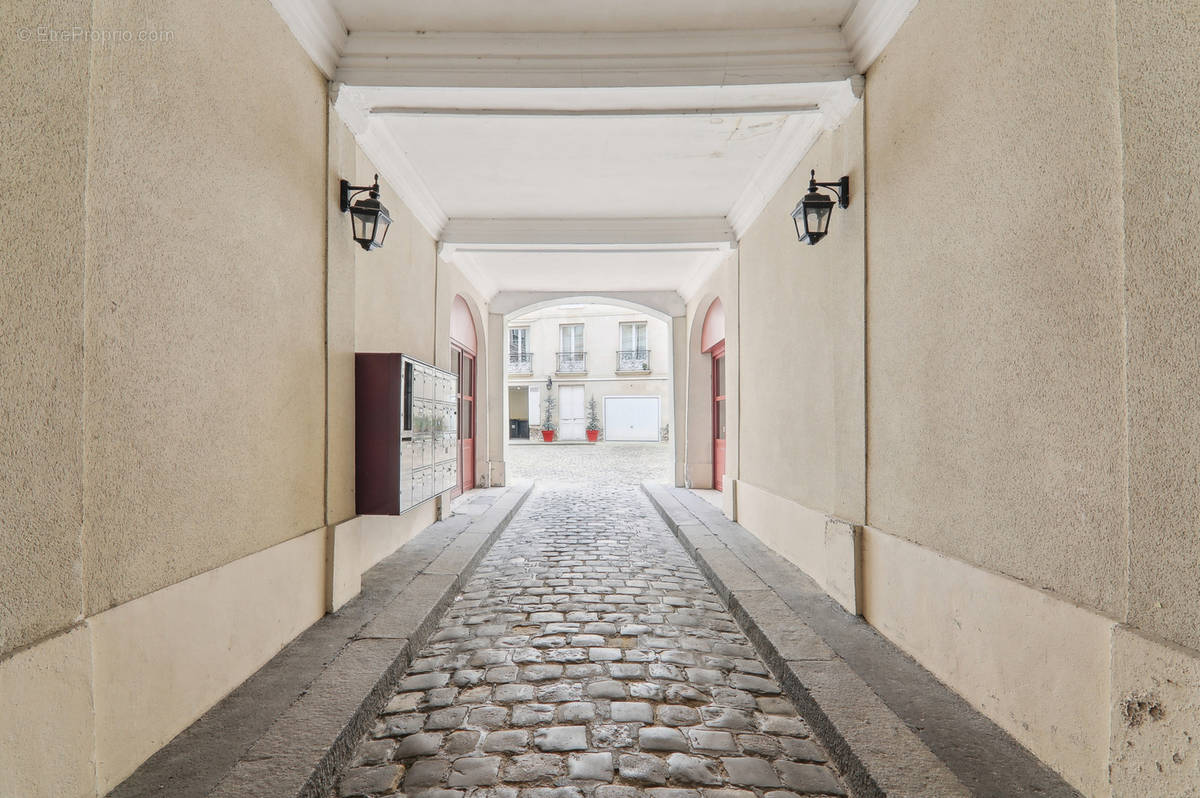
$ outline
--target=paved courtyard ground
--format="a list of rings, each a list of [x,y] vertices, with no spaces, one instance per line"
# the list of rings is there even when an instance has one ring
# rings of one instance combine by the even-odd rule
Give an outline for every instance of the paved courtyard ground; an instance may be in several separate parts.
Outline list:
[[[617,473],[598,471],[607,484],[540,484],[483,562],[416,659],[339,782],[339,796],[399,795],[447,798],[792,798],[797,795],[843,796],[847,793],[825,754],[692,561],[636,487],[611,483],[636,476],[615,447],[528,447],[518,455],[523,465],[548,465],[571,477],[580,469],[607,461]]]
[[[601,442],[593,445],[577,444],[508,443],[505,454],[506,470],[509,481],[527,479],[556,484],[637,485],[644,481],[674,483],[674,444],[670,442],[643,443]]]

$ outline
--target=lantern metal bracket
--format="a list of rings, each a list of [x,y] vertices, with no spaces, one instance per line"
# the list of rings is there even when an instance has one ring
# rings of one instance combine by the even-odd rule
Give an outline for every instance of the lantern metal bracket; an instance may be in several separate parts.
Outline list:
[[[815,180],[815,170],[811,170],[810,177],[809,192],[815,192],[818,187],[831,189],[838,197],[838,206],[843,209],[849,208],[849,176],[842,176],[838,181],[832,182],[819,182]]]
[[[373,185],[367,186],[354,186],[344,179],[340,180],[340,210],[344,213],[349,212],[351,206],[351,202],[354,197],[364,192],[370,192],[371,199],[378,199],[380,189],[378,179],[378,175],[376,173]]]

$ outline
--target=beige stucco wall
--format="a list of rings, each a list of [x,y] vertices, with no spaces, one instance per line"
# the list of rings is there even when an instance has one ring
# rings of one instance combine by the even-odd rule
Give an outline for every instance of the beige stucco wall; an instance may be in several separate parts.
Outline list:
[[[1122,310],[1120,129],[1111,5],[1076,0],[1050,4],[1029,0],[977,3],[923,0],[866,77],[867,200],[868,520],[873,526],[1110,613],[1123,613],[1126,560]]]
[[[323,524],[326,98],[324,79],[297,46],[270,3],[97,2],[93,25],[104,30],[146,25],[175,31],[172,41],[150,46],[137,42],[94,47],[91,64],[92,128],[88,146],[87,219],[84,564],[86,608],[89,615],[293,537]],[[213,42],[221,42],[222,58],[214,58]]]
[[[1118,1],[1116,24],[1124,143],[1125,296],[1128,331],[1128,357],[1130,513],[1128,622],[1200,651],[1200,495],[1196,475],[1200,467],[1200,412],[1196,399],[1200,376],[1200,288],[1196,279],[1200,258],[1195,243],[1195,221],[1200,212],[1200,194],[1194,189],[1200,164],[1200,86],[1194,78],[1200,69],[1200,8],[1196,5]]]
[[[380,200],[389,210],[393,219],[383,248],[367,252],[356,246],[355,319],[356,352],[400,352],[434,365],[437,349],[435,333],[436,281],[436,243],[385,180],[381,182]],[[347,177],[356,185],[370,185],[376,169],[360,150],[356,177]],[[350,223],[348,216],[343,216],[347,236]]]
[[[350,235],[351,224],[348,216],[340,212],[340,179],[356,180],[358,148],[350,131],[331,108],[328,115],[328,159],[326,180],[327,206],[327,361],[328,376],[326,390],[327,457],[326,468],[326,524],[337,524],[355,516],[355,424],[356,270],[356,250],[361,250]]]
[[[81,543],[83,432],[79,419],[83,399],[84,199],[81,177],[86,170],[88,48],[52,47],[16,41],[16,30],[5,30],[4,58],[0,62],[0,108],[4,108],[3,142],[0,152],[0,216],[0,239],[4,276],[0,283],[0,360],[4,397],[0,414],[0,463],[5,477],[0,483],[0,557],[0,656],[70,624],[82,614]],[[23,0],[7,5],[5,18],[26,26],[41,23],[67,27],[90,24],[91,2]]]
[[[862,523],[865,509],[864,348],[864,218],[862,108],[860,104],[837,130],[822,135],[740,241],[740,307],[757,309],[743,314],[740,323],[741,395],[740,479],[805,507]],[[817,247],[799,243],[790,212],[806,192],[811,169],[822,182],[850,176],[850,206],[835,209],[827,236]]]

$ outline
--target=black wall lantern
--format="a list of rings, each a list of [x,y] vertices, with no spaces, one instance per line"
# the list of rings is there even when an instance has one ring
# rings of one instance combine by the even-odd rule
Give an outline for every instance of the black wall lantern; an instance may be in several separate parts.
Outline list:
[[[350,212],[352,219],[352,234],[355,241],[368,251],[382,246],[392,220],[387,209],[379,200],[379,191],[378,174],[372,186],[353,186],[346,180],[340,180],[340,208],[343,213]],[[352,198],[364,192],[369,192],[368,198],[356,200],[351,206]]]
[[[849,178],[845,175],[837,182],[816,182],[815,177],[815,170],[812,170],[807,194],[797,205],[791,214],[794,222],[799,240],[813,246],[827,234],[829,223],[835,203],[833,199],[819,192],[817,188],[829,188],[838,195],[837,205],[845,210],[849,204]]]

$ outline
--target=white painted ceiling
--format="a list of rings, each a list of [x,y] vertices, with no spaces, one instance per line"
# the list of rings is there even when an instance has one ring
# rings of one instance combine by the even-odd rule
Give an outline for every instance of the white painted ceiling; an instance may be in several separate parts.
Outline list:
[[[388,117],[384,121],[447,215],[453,218],[538,217],[582,218],[629,217],[725,216],[775,139],[786,116],[656,117]]]
[[[334,83],[337,109],[380,172],[442,246],[442,256],[459,264],[486,294],[502,291],[677,291],[687,298],[721,257],[725,257],[822,131],[839,124],[857,101],[859,77],[917,0],[443,0],[272,0],[297,37]]]

